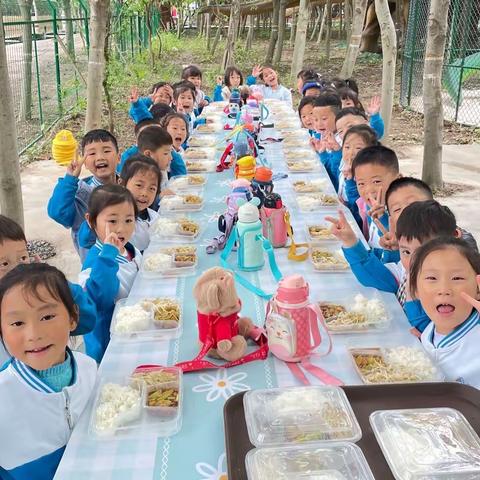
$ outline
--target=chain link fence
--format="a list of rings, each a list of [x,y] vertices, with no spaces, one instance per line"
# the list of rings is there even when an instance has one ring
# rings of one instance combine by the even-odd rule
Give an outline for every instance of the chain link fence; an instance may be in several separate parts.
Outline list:
[[[449,7],[447,37],[442,80],[442,91],[444,119],[467,125],[480,126],[480,0],[452,0]],[[401,89],[401,104],[419,112],[423,113],[423,99],[422,92],[425,49],[426,45],[430,2],[426,0],[412,1],[410,3],[409,17],[404,50]]]
[[[0,11],[3,17],[7,59],[14,105],[18,147],[20,155],[41,138],[59,120],[74,109],[85,107],[89,40],[89,13],[87,0],[1,0]],[[149,38],[146,19],[142,16],[126,12],[120,5],[113,4],[110,37],[114,54],[126,62],[131,60],[138,52],[147,47]],[[159,29],[159,20],[154,14],[149,24],[152,28]]]

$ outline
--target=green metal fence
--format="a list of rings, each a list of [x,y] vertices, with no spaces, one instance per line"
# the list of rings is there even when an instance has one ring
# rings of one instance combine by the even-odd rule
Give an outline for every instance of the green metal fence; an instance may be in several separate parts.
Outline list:
[[[450,6],[448,14],[448,29],[442,81],[443,90],[442,94],[444,115],[444,119],[468,125],[480,126],[480,0],[452,0]],[[401,104],[419,112],[423,112],[423,101],[422,94],[424,61],[428,24],[430,1],[426,0],[410,1],[410,10],[403,59],[401,98]]]
[[[8,65],[14,104],[19,153],[23,152],[37,141],[60,119],[75,108],[80,108],[85,105],[89,36],[89,19],[88,0],[1,0],[0,11],[3,17]],[[110,38],[115,54],[126,62],[131,60],[136,54],[148,45],[148,31],[145,17],[126,12],[119,6],[114,6],[111,23]],[[158,29],[158,19],[154,14],[149,24]]]

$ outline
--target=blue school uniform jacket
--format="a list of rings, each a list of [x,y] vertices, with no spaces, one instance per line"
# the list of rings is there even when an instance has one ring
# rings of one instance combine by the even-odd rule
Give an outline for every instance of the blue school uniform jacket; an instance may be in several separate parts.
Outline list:
[[[90,249],[79,276],[79,283],[96,306],[97,312],[97,321],[93,331],[85,335],[84,339],[87,354],[99,363],[102,359],[110,339],[110,325],[116,300],[127,297],[141,265],[141,253],[129,243],[124,246],[132,257],[132,261],[120,254],[117,248],[109,244],[102,244],[98,239],[94,246]]]
[[[97,367],[94,361],[80,352],[70,352],[72,360],[73,374],[72,384],[57,393],[41,380],[30,367],[12,357],[0,370],[0,396],[1,400],[0,417],[0,479],[5,480],[52,480],[73,429],[84,410],[92,393],[95,384]]]
[[[370,117],[370,126],[375,132],[378,139],[379,140],[383,137],[384,133],[384,123],[379,113],[375,114]]]
[[[322,162],[335,189],[335,191],[338,191],[338,181],[340,169],[340,165],[342,157],[342,154],[341,150],[328,152],[326,151],[318,154],[321,162]]]
[[[135,124],[137,124],[142,121],[148,119],[152,119],[153,117],[150,111],[151,106],[152,108],[153,102],[150,97],[141,97],[135,102],[131,103],[129,111],[129,114]]]

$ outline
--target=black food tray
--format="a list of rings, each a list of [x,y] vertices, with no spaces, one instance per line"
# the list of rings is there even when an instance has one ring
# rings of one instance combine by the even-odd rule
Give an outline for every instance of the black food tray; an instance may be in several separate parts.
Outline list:
[[[472,387],[456,383],[425,383],[423,384],[402,384],[347,386],[342,387],[348,398],[362,430],[362,438],[357,444],[362,450],[376,479],[381,480],[394,480],[393,476],[373,433],[369,421],[370,414],[377,410],[384,410],[418,408],[450,407],[460,411],[480,436],[480,391]],[[245,464],[245,455],[254,447],[249,440],[245,419],[243,401],[244,392],[240,392],[229,399],[224,405],[224,417],[227,461],[228,467],[228,478],[232,480],[247,480]]]

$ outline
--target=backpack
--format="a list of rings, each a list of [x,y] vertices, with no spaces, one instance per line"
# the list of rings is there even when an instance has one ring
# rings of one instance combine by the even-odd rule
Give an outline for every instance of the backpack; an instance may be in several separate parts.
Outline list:
[[[302,368],[326,384],[341,386],[342,382],[317,366],[313,365],[310,360],[312,356],[324,356],[330,353],[332,346],[332,341],[319,307],[309,301],[309,285],[301,275],[292,275],[284,278],[280,281],[276,295],[268,302],[266,314],[266,329],[269,349],[276,357],[285,362],[295,377],[306,385],[310,384]],[[322,354],[314,353],[317,348],[326,341],[326,347]]]

